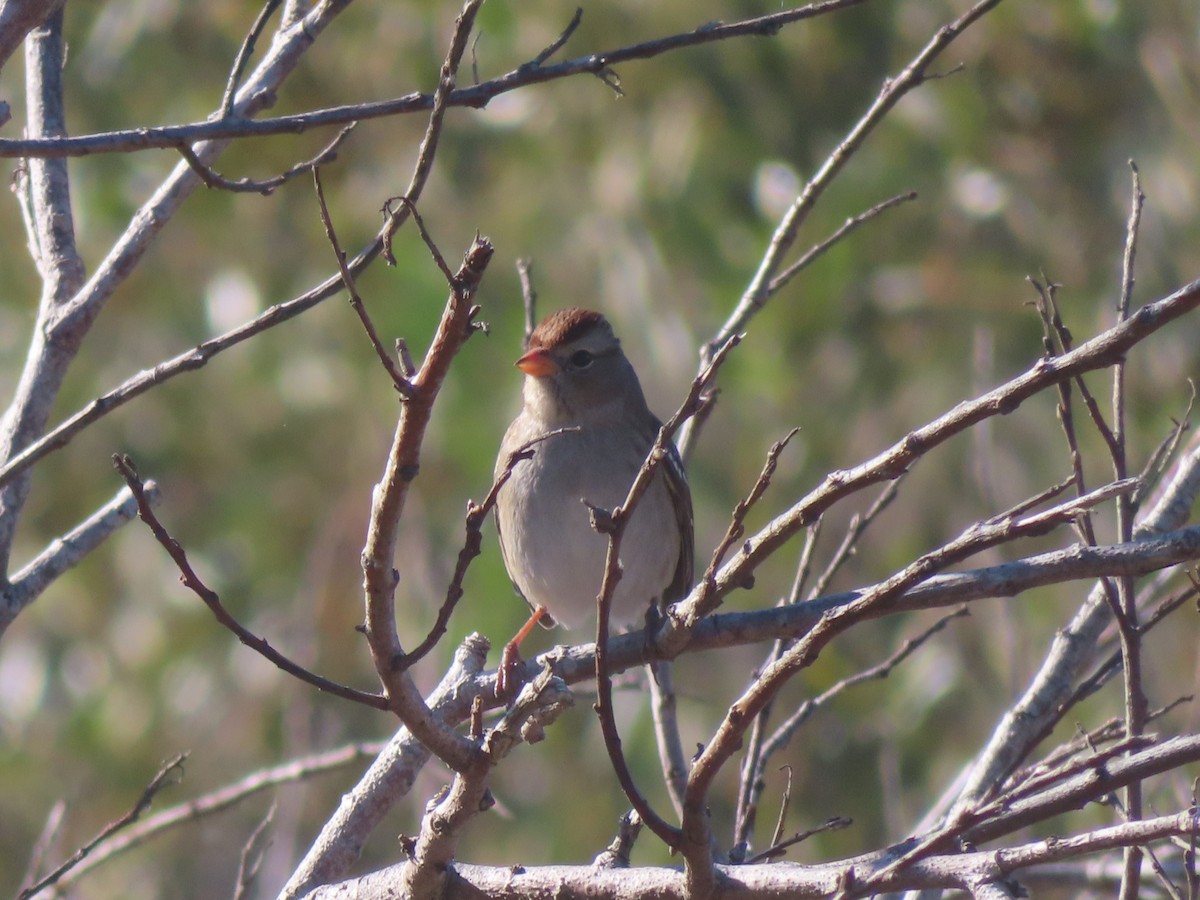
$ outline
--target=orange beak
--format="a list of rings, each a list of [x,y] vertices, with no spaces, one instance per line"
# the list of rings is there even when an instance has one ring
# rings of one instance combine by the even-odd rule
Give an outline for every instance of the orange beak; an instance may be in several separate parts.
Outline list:
[[[533,349],[524,354],[515,364],[525,374],[535,377],[545,377],[551,375],[558,370],[558,366],[551,356],[541,349]]]

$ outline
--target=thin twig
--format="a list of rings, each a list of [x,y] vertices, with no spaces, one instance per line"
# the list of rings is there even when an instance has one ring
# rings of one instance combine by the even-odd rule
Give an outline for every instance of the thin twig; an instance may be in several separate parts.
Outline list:
[[[267,23],[280,4],[281,0],[267,0],[244,39],[233,64],[219,108],[219,119],[227,119],[232,116],[234,100],[248,61],[265,29]]]
[[[382,256],[388,264],[394,266],[395,260],[391,247],[393,237],[417,202],[431,173],[441,134],[445,116],[454,89],[458,71],[479,9],[484,0],[467,0],[457,17],[452,38],[440,71],[438,85],[433,95],[426,129],[417,153],[417,158],[408,186],[401,194],[405,201],[396,212],[388,214],[380,234]]]
[[[683,422],[694,413],[700,397],[740,338],[735,335],[721,349],[702,373],[693,380],[687,396],[675,413],[661,428],[630,488],[624,501],[609,515],[608,546],[601,586],[598,598],[597,633],[595,653],[595,672],[597,680],[597,701],[596,708],[609,757],[625,794],[645,825],[670,847],[678,849],[685,835],[658,815],[637,788],[624,757],[613,713],[611,678],[608,659],[608,633],[612,598],[620,576],[619,563],[620,544],[624,529],[638,502],[649,486],[667,452],[666,448]]]
[[[393,207],[397,204],[406,209],[411,216],[421,238],[438,268],[449,286],[453,287],[455,276],[441,251],[432,237],[415,203],[406,196],[391,197],[383,204],[382,211],[386,222],[398,216]]]
[[[502,472],[495,480],[481,505],[469,500],[465,523],[465,536],[445,598],[439,610],[435,623],[423,641],[411,651],[404,655],[398,664],[402,669],[409,669],[427,655],[446,632],[450,618],[463,594],[462,584],[471,561],[480,554],[482,547],[482,530],[488,514],[494,507],[500,491],[510,478],[517,463],[534,457],[536,445],[555,436],[579,429],[570,427],[557,429],[538,436],[526,442],[509,454]]]
[[[51,885],[55,884],[90,854],[97,845],[139,819],[150,806],[156,795],[163,789],[177,784],[183,773],[183,763],[188,755],[184,753],[175,756],[165,764],[152,779],[134,805],[122,816],[105,826],[95,837],[80,848],[58,867],[35,883],[18,894],[18,900],[26,900]]]
[[[1142,643],[1132,578],[1124,577],[1115,582],[1120,605],[1114,616],[1120,638],[1123,664],[1126,732],[1130,739],[1142,734],[1146,725],[1148,702],[1144,689],[1142,666]],[[1117,316],[1118,322],[1127,320],[1134,281],[1134,264],[1139,225],[1145,197],[1141,190],[1139,174],[1136,164],[1130,159],[1131,179],[1131,208],[1127,226]],[[1125,360],[1119,359],[1113,369],[1112,403],[1113,441],[1110,445],[1114,476],[1123,479],[1128,473],[1126,417]],[[1142,849],[1136,845],[1125,849],[1120,900],[1138,900],[1141,880]],[[1118,499],[1116,512],[1118,540],[1131,540],[1134,525],[1132,505],[1128,497]],[[1143,798],[1141,782],[1133,780],[1125,790],[1126,815],[1130,821],[1140,819],[1143,814]]]
[[[232,616],[224,606],[218,594],[207,587],[191,567],[184,549],[170,534],[157,518],[147,497],[145,487],[130,457],[114,453],[113,460],[114,466],[122,476],[137,501],[139,516],[173,560],[179,570],[181,582],[204,602],[220,624],[235,634],[239,641],[265,658],[283,671],[324,692],[377,709],[388,709],[387,699],[381,695],[364,692],[332,681],[309,671],[273,648],[268,641],[253,634]]]
[[[855,514],[852,518],[841,543],[815,581],[809,593],[810,600],[824,593],[835,575],[854,553],[863,534],[878,517],[893,501],[898,493],[900,484],[904,476],[902,475],[895,480],[887,483],[868,509],[861,515]]]
[[[1165,473],[1168,465],[1182,445],[1183,437],[1191,427],[1190,420],[1197,398],[1196,384],[1192,379],[1188,379],[1190,390],[1189,398],[1183,414],[1178,420],[1174,421],[1172,429],[1149,456],[1139,476],[1144,485],[1131,499],[1135,510],[1140,509],[1142,503],[1151,490],[1158,484]]]
[[[646,667],[651,712],[660,766],[666,791],[677,815],[681,816],[684,788],[686,784],[687,764],[678,718],[673,662],[669,660],[650,661]]]
[[[801,256],[772,279],[768,288],[768,294],[772,295],[777,293],[797,275],[843,239],[863,225],[887,211],[904,203],[915,201],[919,195],[914,190],[889,198],[848,219],[830,235],[804,252]]]
[[[292,179],[335,161],[341,145],[358,123],[351,123],[341,129],[331,142],[309,160],[298,163],[282,173],[267,179],[257,180],[244,177],[236,180],[223,176],[203,161],[187,142],[180,143],[175,147],[191,168],[209,188],[225,190],[236,193],[256,193],[267,196],[273,193],[276,189]]]
[[[749,493],[737,503],[724,536],[715,549],[701,581],[709,584],[713,583],[714,576],[732,545],[744,535],[745,531],[744,525],[746,516],[763,495],[769,486],[776,470],[780,454],[800,430],[797,426],[769,448],[764,465]]]
[[[299,782],[357,764],[378,754],[382,746],[379,742],[364,742],[316,753],[252,773],[226,786],[148,815],[129,827],[98,844],[86,860],[60,881],[63,887],[77,882],[86,874],[129,851],[176,828],[193,824],[199,820],[230,808],[254,796],[286,784]]]
[[[1027,281],[1035,288],[1039,301],[1035,304],[1043,325],[1043,345],[1047,356],[1061,355],[1070,351],[1073,345],[1073,340],[1069,330],[1063,322],[1056,300],[1057,283],[1047,280],[1043,282],[1028,276]],[[1083,469],[1083,457],[1079,449],[1072,402],[1071,381],[1062,381],[1056,385],[1058,400],[1056,413],[1066,441],[1077,495],[1084,495],[1087,491],[1086,481]],[[1097,543],[1090,515],[1084,514],[1076,524],[1083,540],[1091,546]],[[1092,419],[1100,426],[1102,418],[1081,377],[1075,380],[1090,410],[1096,409]]]
[[[312,171],[321,220],[328,240],[333,249],[336,260],[353,309],[357,315],[377,356],[387,372],[397,392],[407,400],[413,396],[414,388],[397,363],[387,352],[357,290],[355,280],[347,265],[346,256],[341,247],[326,204],[319,168],[314,168]]]
[[[524,316],[524,332],[523,347],[527,349],[534,329],[537,323],[536,314],[537,294],[532,279],[532,260],[523,257],[516,260],[516,267],[521,286]]]
[[[577,7],[569,23],[554,41],[545,48],[532,60],[524,65],[531,67],[540,67],[564,46],[577,29],[581,22],[583,14],[582,7]]]
[[[54,845],[60,835],[67,807],[65,801],[59,799],[52,806],[30,853],[25,874],[21,882],[21,888],[26,889],[37,880]]]
[[[275,813],[275,805],[273,804],[251,832],[243,846],[240,854],[233,895],[233,900],[242,900],[247,894],[262,865],[266,849],[262,845],[268,829],[273,821]]]
[[[746,863],[751,865],[776,859],[785,855],[787,849],[816,835],[827,832],[845,829],[853,824],[853,820],[847,817],[832,817],[821,825],[815,828],[797,832],[787,839],[777,839],[772,846],[751,858]]]
[[[807,529],[804,543],[797,563],[792,585],[784,602],[788,604],[793,604],[800,601],[804,592],[807,581],[811,574],[813,560],[818,539],[821,532],[823,519],[819,519]]]

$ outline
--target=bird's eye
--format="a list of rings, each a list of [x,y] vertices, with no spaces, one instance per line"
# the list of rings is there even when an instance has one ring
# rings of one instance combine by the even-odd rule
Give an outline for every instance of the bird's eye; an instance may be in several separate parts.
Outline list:
[[[584,369],[590,366],[593,362],[595,357],[592,353],[586,350],[578,350],[571,355],[569,359],[572,366],[577,369]]]

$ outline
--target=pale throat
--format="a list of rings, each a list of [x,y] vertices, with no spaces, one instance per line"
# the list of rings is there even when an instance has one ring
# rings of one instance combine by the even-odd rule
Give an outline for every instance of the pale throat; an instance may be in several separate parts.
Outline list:
[[[618,394],[598,405],[590,405],[582,411],[579,404],[570,402],[556,391],[553,380],[549,378],[526,376],[523,388],[523,400],[526,413],[548,428],[565,427],[580,424],[585,417],[589,423],[621,420],[624,401]]]

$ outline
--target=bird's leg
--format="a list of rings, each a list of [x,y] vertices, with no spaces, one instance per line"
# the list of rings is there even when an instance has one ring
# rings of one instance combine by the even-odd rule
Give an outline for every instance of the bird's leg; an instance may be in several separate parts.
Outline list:
[[[523,662],[519,652],[519,646],[547,613],[545,606],[538,606],[533,611],[529,619],[510,641],[504,646],[497,674],[496,696],[499,700],[510,696],[510,689],[514,694],[518,683],[518,674]]]
[[[650,664],[652,672],[655,655],[655,637],[664,617],[659,608],[659,604],[656,600],[648,606],[644,618],[644,626],[642,632],[643,644],[642,648],[643,656],[643,662]]]

